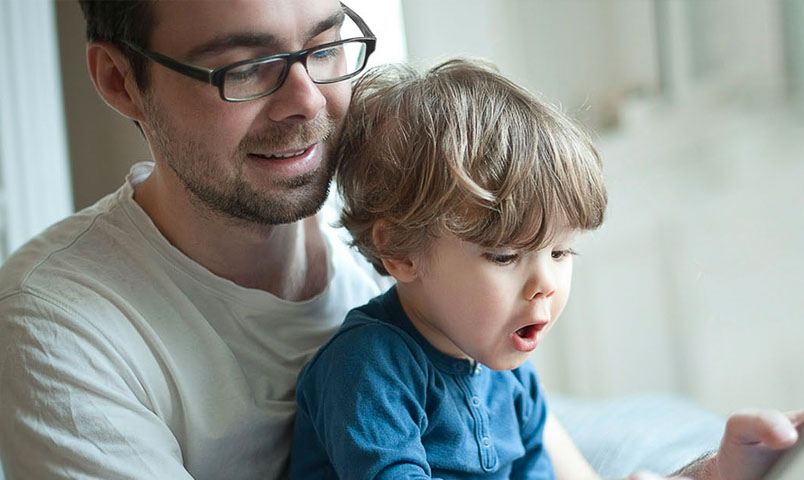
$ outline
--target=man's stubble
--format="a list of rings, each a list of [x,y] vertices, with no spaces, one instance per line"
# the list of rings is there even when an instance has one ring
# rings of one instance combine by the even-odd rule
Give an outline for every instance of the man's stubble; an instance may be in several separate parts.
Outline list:
[[[211,212],[246,223],[260,225],[288,224],[315,214],[327,198],[335,166],[332,156],[338,134],[337,122],[328,116],[320,115],[310,122],[289,124],[273,124],[265,131],[244,138],[227,161],[216,161],[200,141],[179,133],[151,98],[146,97],[144,107],[155,152],[160,155],[194,199]],[[321,164],[315,170],[290,178],[273,179],[268,187],[255,186],[247,180],[246,171],[248,152],[262,152],[279,151],[319,142],[322,152]]]

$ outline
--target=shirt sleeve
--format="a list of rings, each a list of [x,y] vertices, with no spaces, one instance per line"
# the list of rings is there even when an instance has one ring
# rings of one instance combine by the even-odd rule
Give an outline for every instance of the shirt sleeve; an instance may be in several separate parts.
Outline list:
[[[543,434],[547,416],[547,406],[535,372],[529,360],[513,372],[523,387],[516,400],[516,407],[519,417],[522,442],[525,449],[525,455],[514,462],[510,480],[550,480],[554,479],[552,464],[543,442]]]
[[[192,478],[183,466],[181,450],[169,428],[148,406],[147,393],[137,379],[137,375],[121,351],[89,322],[83,321],[77,313],[35,295],[18,293],[0,301],[0,437],[0,459],[8,480],[36,478],[63,479],[145,479],[164,478],[187,480]]]
[[[421,352],[393,328],[375,323],[352,328],[338,334],[300,375],[297,393],[299,407],[294,433],[291,457],[291,479],[312,479],[325,468],[333,468],[338,478],[359,479],[430,479],[431,471],[420,438],[427,425],[424,405],[427,380],[426,363]]]

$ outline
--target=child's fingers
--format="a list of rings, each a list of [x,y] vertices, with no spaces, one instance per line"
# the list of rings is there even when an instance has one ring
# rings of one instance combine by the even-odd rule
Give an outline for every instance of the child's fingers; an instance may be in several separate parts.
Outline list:
[[[760,444],[773,450],[787,448],[796,442],[798,435],[794,421],[787,415],[775,410],[742,410],[730,416],[727,422],[724,438],[736,445],[750,446]],[[804,416],[799,419],[799,423],[804,420]]]
[[[635,473],[627,478],[626,480],[667,480],[667,477],[662,476],[651,472],[645,471],[641,471]],[[693,479],[686,477],[674,477],[674,480],[693,480]]]
[[[799,410],[797,411],[789,411],[785,413],[794,426],[800,430],[804,424],[804,410]]]

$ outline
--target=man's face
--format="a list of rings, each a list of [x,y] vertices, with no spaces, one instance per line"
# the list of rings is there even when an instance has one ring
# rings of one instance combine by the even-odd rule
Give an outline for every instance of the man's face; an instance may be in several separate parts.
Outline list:
[[[151,63],[149,88],[144,93],[144,118],[142,125],[156,159],[170,168],[164,172],[173,176],[207,208],[229,217],[259,224],[289,223],[315,213],[326,198],[334,166],[331,157],[335,149],[341,123],[349,102],[350,88],[348,81],[325,85],[313,84],[301,63],[294,64],[281,88],[267,97],[242,103],[230,103],[220,99],[217,88]],[[329,21],[341,11],[337,0],[202,0],[198,1],[161,1],[155,3],[156,24],[148,48],[168,56],[210,68],[217,68],[242,60],[302,49],[338,39],[339,27],[328,27]]]

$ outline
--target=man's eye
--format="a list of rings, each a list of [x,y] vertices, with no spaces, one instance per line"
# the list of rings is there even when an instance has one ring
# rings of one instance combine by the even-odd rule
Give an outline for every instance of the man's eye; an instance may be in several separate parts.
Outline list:
[[[551,254],[552,258],[558,260],[562,260],[576,254],[575,250],[569,249],[564,249],[560,250],[555,250],[551,252]]]
[[[508,265],[514,263],[519,260],[520,257],[518,253],[497,253],[489,252],[484,254],[484,257],[489,261],[495,264],[502,265]]]
[[[226,80],[234,82],[242,82],[247,81],[255,77],[260,66],[256,64],[251,64],[253,65],[243,66],[243,67],[231,70],[226,73]]]
[[[325,60],[339,57],[341,51],[343,47],[339,46],[337,47],[328,48],[320,50],[317,50],[310,55],[316,60]]]

